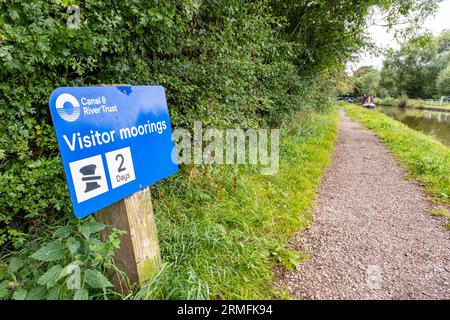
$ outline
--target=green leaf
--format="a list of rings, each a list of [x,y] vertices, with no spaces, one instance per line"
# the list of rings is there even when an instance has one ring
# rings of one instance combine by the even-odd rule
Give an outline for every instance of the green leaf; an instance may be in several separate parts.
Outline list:
[[[30,256],[32,258],[39,261],[44,261],[48,262],[52,261],[56,261],[60,259],[64,256],[64,252],[63,247],[59,241],[55,241],[50,243],[41,248]]]
[[[44,285],[48,288],[52,287],[55,284],[59,277],[59,275],[63,269],[60,265],[55,265],[43,274],[38,280],[38,284],[43,285]]]
[[[27,291],[24,289],[19,289],[15,291],[12,297],[13,300],[25,300],[25,299],[27,295]]]
[[[3,280],[5,281],[0,282],[0,299],[2,299],[6,297],[9,293],[8,287],[9,285],[9,281],[7,280]]]
[[[81,272],[79,271],[75,271],[68,277],[66,281],[67,287],[69,289],[79,289],[81,286]]]
[[[72,237],[71,237],[67,239],[67,246],[71,255],[74,255],[78,250],[80,246],[80,242],[76,239]]]
[[[84,281],[90,286],[93,288],[102,288],[111,287],[113,286],[110,282],[103,274],[96,270],[94,270],[88,269],[85,273]]]
[[[87,290],[85,289],[79,289],[78,291],[77,289],[74,295],[73,300],[87,300],[89,299],[89,295]]]
[[[66,226],[60,227],[60,228],[56,230],[53,234],[53,237],[58,238],[66,238],[74,231],[74,227],[72,225],[68,225]]]
[[[63,287],[62,285],[58,285],[53,287],[48,291],[48,293],[46,299],[49,300],[55,300],[59,299]]]
[[[28,265],[27,267],[23,268],[17,273],[15,275],[23,279],[25,279],[29,277],[29,276],[35,269],[31,267]]]
[[[9,262],[8,269],[9,272],[11,273],[15,273],[23,266],[24,262],[23,260],[17,257],[12,257]]]
[[[69,264],[65,266],[63,270],[61,271],[59,275],[58,280],[70,274],[74,273],[75,270],[79,270],[80,269],[79,267],[81,263],[80,261],[74,261]]]
[[[79,267],[81,263],[80,261],[74,261],[68,265],[61,271],[59,275],[58,280],[68,275],[70,275],[67,279],[66,281],[68,289],[79,289],[81,286],[81,274],[80,267]]]
[[[38,287],[33,288],[28,294],[26,298],[28,300],[43,300],[47,292],[47,290],[46,288],[42,286],[38,286]]]
[[[105,228],[106,228],[106,225],[102,223],[95,221],[88,221],[80,226],[79,229],[80,233],[88,240],[92,234],[99,232]]]
[[[17,11],[13,9],[9,12],[11,18],[14,20],[18,20],[20,17]]]

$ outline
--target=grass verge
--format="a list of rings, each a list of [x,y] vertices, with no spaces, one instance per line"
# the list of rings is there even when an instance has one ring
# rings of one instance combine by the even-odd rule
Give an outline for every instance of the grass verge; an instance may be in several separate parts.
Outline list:
[[[410,173],[416,180],[423,184],[429,194],[430,193],[436,201],[450,203],[450,149],[431,137],[422,133],[411,129],[402,123],[390,118],[376,110],[369,110],[358,106],[347,104],[341,104],[346,113],[351,119],[360,123],[372,130],[382,139],[396,158]]]
[[[299,113],[289,126],[281,129],[280,171],[275,176],[263,176],[258,168],[250,166],[232,166],[184,167],[179,174],[153,189],[153,196],[164,266],[160,273],[131,298],[140,299],[172,299],[176,298],[193,299],[207,298],[214,299],[265,299],[275,296],[273,266],[279,262],[288,267],[293,267],[301,257],[296,253],[287,249],[287,242],[295,232],[309,224],[312,216],[310,209],[315,197],[317,187],[331,158],[339,120],[338,113],[334,110],[324,113]]]

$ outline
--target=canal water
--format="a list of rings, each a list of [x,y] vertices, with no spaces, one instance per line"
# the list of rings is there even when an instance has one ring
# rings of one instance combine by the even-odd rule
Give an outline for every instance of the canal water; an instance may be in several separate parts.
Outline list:
[[[450,112],[444,112],[421,110],[408,108],[404,109],[396,107],[379,106],[378,109],[385,114],[405,124],[409,127],[416,130],[432,136],[446,145],[450,147]]]

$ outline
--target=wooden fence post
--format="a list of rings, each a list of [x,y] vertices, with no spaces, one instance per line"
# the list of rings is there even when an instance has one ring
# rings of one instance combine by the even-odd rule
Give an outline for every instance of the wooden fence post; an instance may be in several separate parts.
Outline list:
[[[150,279],[153,274],[158,271],[162,263],[159,244],[157,236],[157,230],[152,205],[150,188],[147,187],[122,200],[114,204],[101,210],[96,213],[96,219],[101,222],[109,226],[102,234],[102,239],[106,239],[110,231],[110,228],[114,228],[126,231],[127,233],[121,237],[121,243],[120,248],[115,252],[114,260],[118,268],[126,273],[132,283],[141,283],[146,280]],[[114,279],[115,285],[121,292],[125,292],[129,290],[127,284],[121,283],[120,278],[116,276]]]

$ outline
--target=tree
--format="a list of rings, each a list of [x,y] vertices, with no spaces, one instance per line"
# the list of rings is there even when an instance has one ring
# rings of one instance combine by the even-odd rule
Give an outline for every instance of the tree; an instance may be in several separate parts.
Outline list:
[[[353,76],[354,90],[354,94],[358,96],[366,95],[367,96],[376,96],[379,88],[380,74],[378,70],[371,66],[364,66],[359,68],[354,72]]]
[[[336,81],[336,94],[339,96],[346,96],[354,93],[354,87],[353,83],[352,78],[347,75],[344,71],[340,71],[335,75]]]
[[[450,94],[450,62],[447,67],[441,71],[438,77],[436,82],[436,86],[440,95],[445,95],[449,96]]]
[[[388,23],[387,27],[392,29],[397,25],[409,22],[412,29],[420,25],[421,21],[435,11],[436,5],[440,0],[351,0],[347,1],[325,0],[309,1],[287,0],[270,0],[269,2],[275,15],[282,16],[286,23],[282,31],[285,38],[298,44],[295,62],[302,69],[308,69],[308,71],[319,72],[325,68],[340,68],[342,63],[348,61],[357,51],[365,50],[373,45],[370,38],[366,36],[368,17],[376,7],[384,14]]]
[[[388,51],[381,73],[380,88],[393,96],[398,96],[405,94],[412,98],[429,98],[441,95],[441,88],[437,84],[437,80],[440,75],[447,66],[450,60],[450,32],[446,31],[436,38],[429,34],[420,35],[405,43],[401,46],[400,50],[392,50]]]

